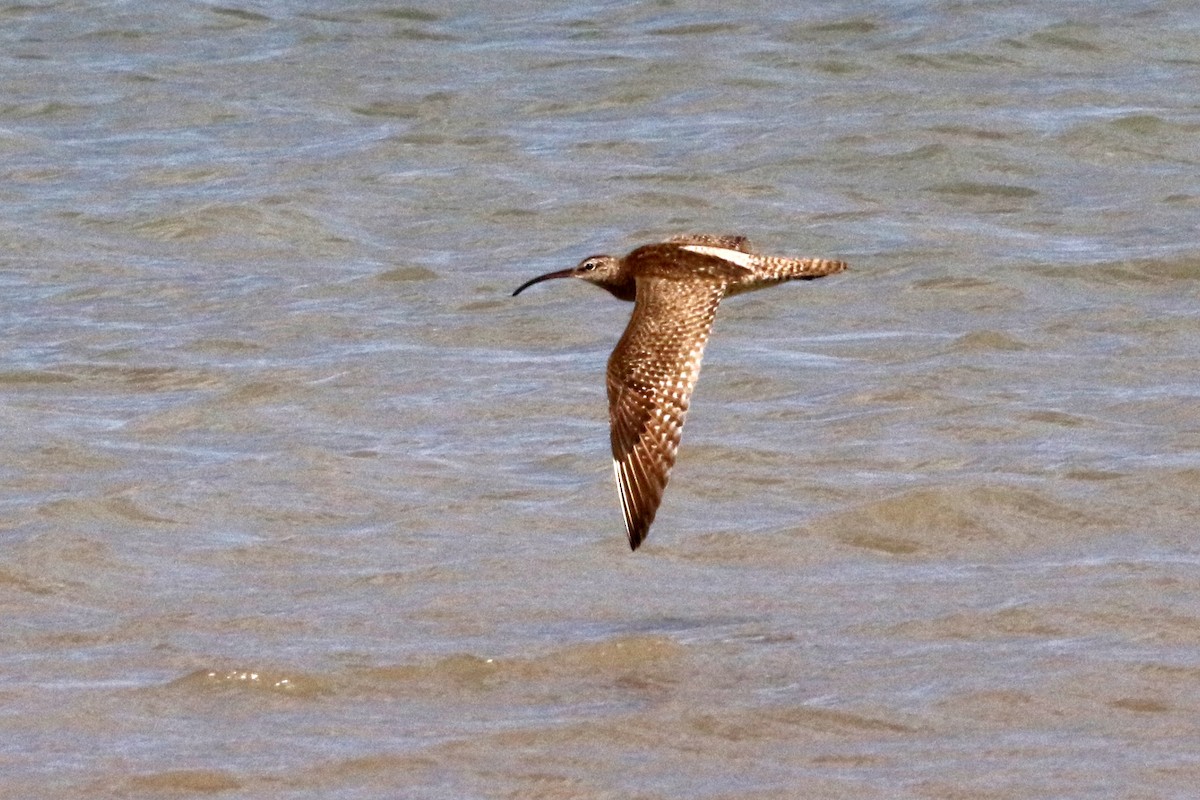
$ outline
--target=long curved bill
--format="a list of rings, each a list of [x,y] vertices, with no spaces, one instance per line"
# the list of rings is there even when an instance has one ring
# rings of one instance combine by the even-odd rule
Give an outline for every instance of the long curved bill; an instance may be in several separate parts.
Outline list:
[[[551,279],[572,277],[574,273],[574,268],[571,268],[552,272],[533,278],[518,287],[511,295],[515,297],[527,288],[535,284]]]

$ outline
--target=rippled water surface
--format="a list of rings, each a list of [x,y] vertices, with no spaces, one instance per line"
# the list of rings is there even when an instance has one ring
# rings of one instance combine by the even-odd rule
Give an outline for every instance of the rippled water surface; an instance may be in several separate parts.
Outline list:
[[[1200,772],[1200,21],[1193,2],[539,3],[282,3],[62,2],[0,5],[0,481],[0,795],[5,797],[540,798],[1195,798]],[[580,282],[554,282],[508,297],[529,276],[683,231],[746,233],[764,251],[847,259],[851,272],[733,299],[721,308],[674,475],[649,542],[634,555],[626,547],[609,464],[603,366],[631,308]]]

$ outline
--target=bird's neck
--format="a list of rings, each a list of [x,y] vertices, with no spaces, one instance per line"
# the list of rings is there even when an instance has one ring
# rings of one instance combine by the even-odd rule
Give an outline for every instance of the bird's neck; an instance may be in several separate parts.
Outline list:
[[[598,285],[620,300],[631,302],[635,300],[636,294],[636,282],[631,278],[626,280],[602,283]]]

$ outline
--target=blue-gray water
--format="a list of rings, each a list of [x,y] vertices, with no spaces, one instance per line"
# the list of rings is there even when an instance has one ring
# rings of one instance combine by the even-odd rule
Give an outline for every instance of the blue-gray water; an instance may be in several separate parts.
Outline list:
[[[0,421],[0,797],[454,798],[1193,798],[1200,780],[1200,19],[1195,2],[944,2],[498,4],[59,2],[0,5]],[[646,546],[628,553],[610,468],[602,370],[631,308],[580,282],[554,282],[508,297],[529,276],[683,231],[743,232],[765,251],[846,259],[851,272],[730,300],[718,317],[671,486]]]

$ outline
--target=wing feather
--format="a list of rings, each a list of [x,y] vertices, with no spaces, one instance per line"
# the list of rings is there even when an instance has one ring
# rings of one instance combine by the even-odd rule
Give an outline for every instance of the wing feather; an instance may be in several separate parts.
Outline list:
[[[696,245],[730,249],[741,252],[748,253],[754,252],[747,237],[742,235],[702,234],[678,234],[664,240],[668,243],[684,245]]]
[[[635,307],[630,322],[608,362],[607,378],[614,470],[630,545],[635,550],[645,538],[659,506],[675,460],[683,425],[716,311],[725,290],[724,280],[680,280],[667,277],[638,277]]]

